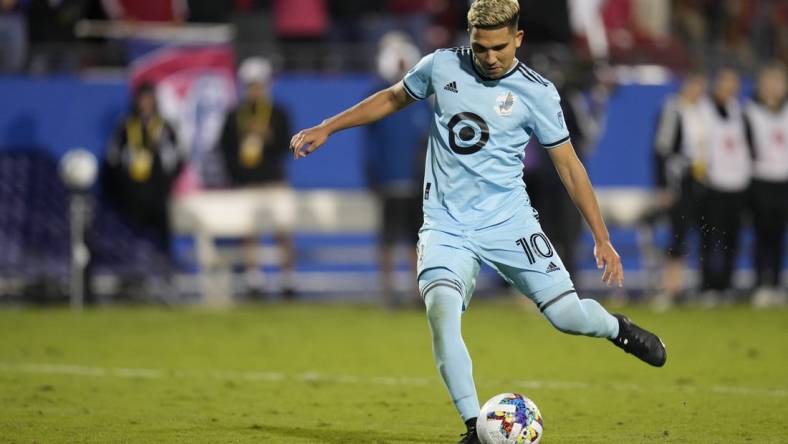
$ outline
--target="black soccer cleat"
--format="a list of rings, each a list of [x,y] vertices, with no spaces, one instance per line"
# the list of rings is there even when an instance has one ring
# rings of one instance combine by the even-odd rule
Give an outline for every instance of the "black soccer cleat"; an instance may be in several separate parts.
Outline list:
[[[476,422],[477,418],[471,418],[465,422],[467,429],[466,433],[461,435],[462,439],[456,444],[481,444],[481,441],[479,439],[476,428]]]
[[[638,326],[625,316],[620,314],[613,314],[619,320],[619,335],[614,339],[608,339],[627,353],[632,354],[647,363],[653,366],[660,367],[664,365],[667,357],[665,345],[658,336]]]

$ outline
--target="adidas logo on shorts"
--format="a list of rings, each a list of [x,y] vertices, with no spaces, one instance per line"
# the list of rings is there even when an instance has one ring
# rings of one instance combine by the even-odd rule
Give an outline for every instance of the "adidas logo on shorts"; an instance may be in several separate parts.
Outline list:
[[[548,266],[546,270],[546,273],[549,273],[560,270],[560,268],[551,261]]]

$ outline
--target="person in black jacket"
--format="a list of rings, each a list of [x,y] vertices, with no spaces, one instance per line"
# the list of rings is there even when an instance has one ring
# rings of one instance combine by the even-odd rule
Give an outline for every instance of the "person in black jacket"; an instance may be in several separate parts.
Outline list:
[[[293,201],[286,181],[285,162],[289,153],[289,138],[290,130],[289,119],[285,111],[272,101],[269,90],[272,70],[269,62],[261,58],[251,58],[244,61],[239,68],[239,78],[245,89],[245,95],[240,104],[227,115],[222,133],[220,143],[226,169],[232,186],[246,188],[259,195],[254,198],[267,204],[273,218],[275,237],[281,253],[280,263],[283,274],[281,289],[285,298],[293,298],[292,277],[295,259],[290,231],[293,221]],[[257,293],[262,285],[262,276],[255,254],[259,241],[256,236],[245,238],[247,274],[247,285],[251,293]]]
[[[103,181],[108,198],[131,225],[152,237],[156,245],[165,258],[169,258],[170,246],[170,230],[168,216],[168,203],[170,192],[184,162],[182,154],[178,147],[174,130],[158,112],[154,86],[150,84],[144,84],[135,89],[131,112],[123,118],[115,131],[106,155]]]

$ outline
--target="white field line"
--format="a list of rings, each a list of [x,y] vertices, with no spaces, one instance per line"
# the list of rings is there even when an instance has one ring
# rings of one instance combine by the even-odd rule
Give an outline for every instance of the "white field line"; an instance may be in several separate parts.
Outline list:
[[[294,374],[266,371],[194,370],[174,370],[135,368],[116,368],[85,366],[65,364],[15,363],[0,363],[0,372],[51,375],[67,375],[94,378],[165,379],[212,379],[226,381],[271,382],[293,382],[362,385],[360,384],[395,386],[423,386],[440,383],[438,378],[389,376],[362,376],[335,374],[328,374],[312,371]],[[516,388],[567,391],[587,389],[600,389],[624,392],[664,391],[692,393],[704,393],[729,396],[733,395],[749,397],[788,398],[788,388],[759,388],[736,386],[642,386],[637,384],[593,383],[559,381],[513,380],[511,381],[486,381],[486,385],[492,384]]]
[[[136,368],[112,368],[85,366],[66,364],[48,364],[26,363],[13,364],[7,363],[0,363],[0,372],[57,375],[66,375],[97,378],[110,377],[137,379],[206,379],[273,382],[285,381],[318,382],[346,384],[363,384],[404,386],[423,386],[435,382],[430,378],[381,376],[330,375],[312,371],[295,374],[288,374],[280,372],[212,370],[171,370]]]

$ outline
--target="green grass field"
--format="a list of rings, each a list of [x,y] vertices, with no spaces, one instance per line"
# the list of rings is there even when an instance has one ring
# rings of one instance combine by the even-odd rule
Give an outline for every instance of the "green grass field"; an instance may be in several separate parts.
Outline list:
[[[253,306],[218,312],[191,309],[115,308],[73,313],[66,310],[3,310],[0,319],[0,443],[452,443],[463,429],[433,366],[428,329],[422,311],[387,313],[372,307],[305,304]],[[473,358],[479,394],[483,400],[499,392],[516,391],[533,398],[541,408],[546,423],[543,444],[574,443],[788,443],[788,310],[754,312],[745,307],[705,311],[678,311],[658,315],[637,309],[626,310],[636,321],[659,332],[669,347],[667,367],[656,370],[621,352],[606,341],[565,335],[554,330],[540,315],[513,301],[475,303],[464,317],[464,334]]]

